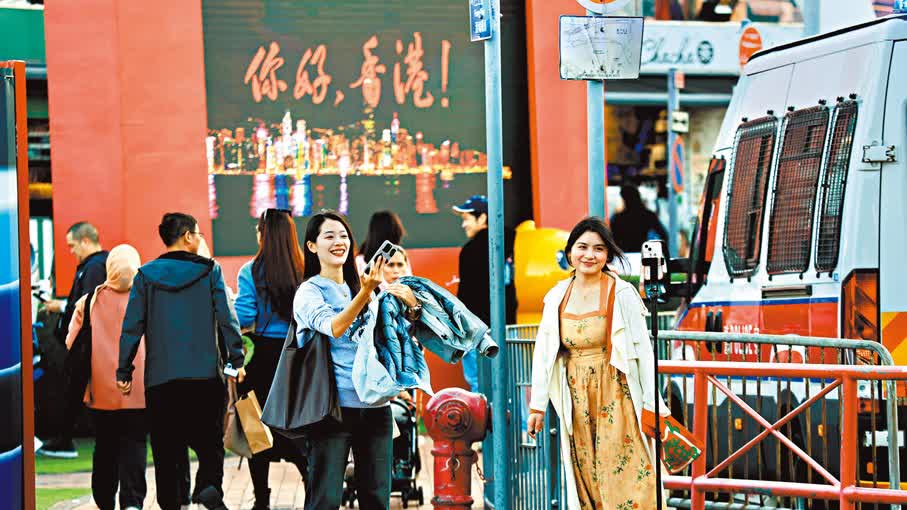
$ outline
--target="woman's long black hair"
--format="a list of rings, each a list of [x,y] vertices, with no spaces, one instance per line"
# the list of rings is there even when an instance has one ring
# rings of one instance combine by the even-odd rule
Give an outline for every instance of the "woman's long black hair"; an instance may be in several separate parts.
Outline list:
[[[306,246],[304,250],[304,273],[303,280],[307,280],[313,276],[320,274],[321,270],[321,265],[317,254],[308,249],[307,242],[316,243],[321,227],[326,220],[333,220],[341,223],[347,231],[350,245],[346,260],[343,265],[343,278],[350,289],[352,297],[359,292],[361,286],[355,260],[355,242],[352,230],[344,217],[339,213],[332,211],[322,211],[310,217],[306,229],[304,240]]]
[[[289,321],[292,317],[292,308],[295,292],[303,280],[304,268],[304,256],[299,244],[295,223],[288,212],[275,209],[268,209],[260,216],[257,227],[260,237],[260,247],[253,261],[252,270],[257,294],[269,303],[272,311],[283,320]]]
[[[370,261],[385,240],[392,242],[394,244],[399,245],[406,234],[404,227],[401,220],[397,214],[392,211],[386,210],[375,212],[371,217],[367,234],[359,250],[366,262]]]
[[[565,253],[567,261],[571,266],[570,253],[577,240],[586,232],[592,232],[598,234],[604,242],[608,255],[606,263],[601,272],[609,272],[609,265],[616,260],[625,268],[629,268],[630,266],[623,251],[617,244],[611,231],[605,223],[603,219],[599,217],[586,217],[576,224],[569,235],[565,249]]]

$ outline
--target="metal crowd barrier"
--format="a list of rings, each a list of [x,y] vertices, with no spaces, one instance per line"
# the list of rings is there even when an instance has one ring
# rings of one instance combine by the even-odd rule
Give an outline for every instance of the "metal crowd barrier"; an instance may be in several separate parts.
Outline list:
[[[709,360],[729,362],[735,359],[749,362],[781,364],[799,360],[805,364],[825,365],[830,364],[853,365],[859,360],[865,366],[894,366],[890,351],[877,341],[788,335],[765,335],[676,331],[666,331],[659,334],[659,343],[668,347],[674,361]],[[799,400],[809,400],[813,390],[825,391],[829,381],[821,380],[795,381],[789,378],[783,382],[757,378],[751,382],[744,378],[734,385],[744,400],[752,402],[759,411],[766,411],[760,386],[776,387],[774,408],[765,414],[781,415],[799,405]],[[786,430],[789,436],[802,432],[800,440],[809,455],[819,450],[826,465],[844,460],[834,456],[834,440],[841,440],[826,433],[820,438],[813,437],[813,432],[834,430],[836,419],[828,417],[831,401],[823,400],[819,410],[806,414],[799,424],[803,427],[798,431],[793,420],[787,423]],[[897,398],[884,398],[886,420],[884,425],[887,448],[888,487],[900,487],[900,466]],[[732,448],[732,429],[736,428],[732,412],[731,399],[725,399],[726,420],[724,431],[719,430],[718,405],[712,406],[712,457],[709,465],[716,465]],[[876,413],[870,413],[870,419],[865,431],[869,438],[867,454],[874,468],[868,484],[876,488],[885,485],[879,479],[879,457],[881,424]],[[897,395],[897,382],[890,379],[885,381],[885,391],[873,384],[864,384],[861,393],[868,409],[880,408],[878,401],[885,395]],[[764,466],[764,457],[757,453],[744,467],[744,478],[759,474],[754,466]],[[671,403],[675,391],[680,390],[676,375],[666,387],[665,399]],[[672,411],[689,424],[690,403]],[[778,464],[782,459],[780,443],[775,443],[775,472],[784,471]],[[786,471],[793,476],[795,457],[788,455]],[[681,398],[688,393],[689,376],[680,376],[683,386]],[[793,391],[799,385],[803,398],[795,399]],[[716,441],[727,437],[727,445],[719,449]],[[714,387],[710,399],[713,403],[718,396]],[[812,481],[813,472],[809,469],[806,474],[808,481]],[[823,503],[811,508],[831,508]],[[757,497],[761,507],[767,498]],[[756,385],[756,395],[747,394]],[[727,376],[729,386],[732,378]]]
[[[776,498],[785,498],[812,506],[820,501],[835,502],[841,510],[864,508],[869,504],[899,505],[907,502],[907,490],[864,487],[857,478],[860,459],[858,414],[861,397],[860,382],[907,381],[907,367],[879,367],[782,363],[755,363],[669,360],[661,363],[661,373],[692,376],[694,380],[694,400],[693,434],[705,444],[705,451],[693,464],[688,475],[665,477],[665,488],[691,492],[689,509],[705,510],[708,494],[731,495],[738,494],[771,495]],[[782,428],[817,402],[824,401],[833,390],[839,392],[842,412],[839,417],[841,439],[839,447],[840,468],[837,474],[807,452],[790,437],[782,432]],[[823,390],[772,422],[738,396],[736,391],[721,381],[721,377],[764,378],[830,381]],[[787,479],[773,480],[721,477],[728,467],[757,446],[761,446],[769,436],[782,443],[791,457],[796,457],[819,476],[817,482],[804,482]],[[713,406],[708,394],[710,389],[723,393],[760,426],[744,436],[745,443],[733,450],[717,466],[709,467],[709,414]]]
[[[563,508],[564,499],[559,448],[560,439],[555,414],[551,408],[546,415],[547,434],[540,434],[536,442],[526,435],[532,356],[537,325],[520,325],[507,327],[506,346],[511,384],[507,391],[510,425],[508,433],[512,455],[507,477],[514,509]],[[893,365],[891,355],[881,344],[869,341],[834,338],[670,331],[674,314],[662,312],[659,316],[659,357],[680,362],[702,359],[717,360],[726,363],[738,357],[764,367],[768,364],[791,366],[799,363],[852,365],[859,357],[864,364]],[[781,417],[802,405],[792,390],[799,387],[806,400],[814,397],[812,387],[818,385],[815,393],[841,396],[838,389],[827,390],[830,382],[821,378],[781,381],[777,378],[758,376],[727,376],[728,387],[735,386],[742,392],[742,401],[753,403],[760,413]],[[886,398],[887,440],[877,433],[876,413],[871,413],[865,444],[874,467],[872,479],[864,482],[867,487],[900,487],[897,421],[897,399]],[[809,412],[802,418],[806,421],[805,434],[797,438],[809,455],[819,452],[825,465],[842,460],[828,442],[839,441],[840,437],[830,437],[839,427],[837,419],[829,420],[829,408],[835,415],[836,407],[823,398],[820,412]],[[733,450],[734,444],[745,430],[742,423],[745,417],[735,419],[730,411],[733,400],[727,397],[726,430],[720,428],[717,410],[725,404],[710,406],[709,446],[708,451],[709,465],[715,466]],[[803,463],[794,456],[780,453],[781,441],[774,443],[774,455],[764,444],[756,453],[757,471],[744,468],[743,477],[765,478],[762,467],[774,461],[775,473],[781,473],[787,464],[786,476],[794,476]],[[691,403],[684,400],[692,375],[674,374],[669,376],[662,370],[666,401],[674,405],[673,413],[689,425]],[[705,501],[702,508],[727,509],[779,508],[777,499],[757,491],[741,502],[726,494],[714,496],[725,501]],[[883,393],[878,385],[865,382],[859,386],[861,396],[871,409],[879,408]],[[879,481],[878,449],[888,445],[887,473],[888,483]],[[483,454],[486,474],[493,472],[494,458],[491,441],[487,439]],[[824,502],[797,498],[790,500],[799,508],[820,508]],[[691,498],[675,496],[668,501],[674,508],[691,508]],[[481,373],[482,391],[490,395],[490,370],[487,365]],[[490,498],[495,480],[486,481],[486,507],[494,508]],[[896,383],[889,378],[885,382],[888,395],[897,395]],[[790,437],[794,432],[792,419],[781,425]],[[708,402],[717,402],[718,395],[714,386]],[[814,477],[813,470],[807,470],[806,477],[811,484]],[[775,395],[763,395],[761,389],[773,389]],[[747,394],[747,390],[755,382],[756,394]],[[763,406],[763,400],[773,400],[775,405]],[[817,429],[821,438],[813,437]],[[729,465],[732,478],[734,465]]]

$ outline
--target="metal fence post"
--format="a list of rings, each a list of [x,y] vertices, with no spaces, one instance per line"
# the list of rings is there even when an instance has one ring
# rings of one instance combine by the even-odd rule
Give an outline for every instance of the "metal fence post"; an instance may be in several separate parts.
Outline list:
[[[694,434],[698,437],[703,438],[708,436],[708,382],[706,373],[698,370],[694,374],[694,415],[693,420]],[[704,510],[705,506],[705,493],[699,490],[695,485],[696,478],[706,474],[706,456],[702,455],[692,463],[692,476],[694,483],[691,492],[691,506],[692,510]]]
[[[489,282],[492,337],[499,342],[505,342],[504,237],[503,201],[502,114],[500,6],[500,0],[492,0],[492,36],[484,44],[485,66],[486,129],[488,160],[487,184],[489,243]],[[494,464],[494,507],[504,510],[510,509],[510,473],[512,457],[509,451],[509,439],[507,388],[508,380],[508,353],[505,347],[492,362],[493,384],[492,388]]]
[[[842,425],[842,440],[840,446],[840,462],[841,466],[840,479],[841,492],[840,501],[840,510],[854,509],[854,504],[848,500],[844,494],[846,488],[856,486],[856,465],[857,461],[854,454],[857,450],[858,434],[858,427],[857,418],[858,414],[857,395],[857,384],[852,375],[844,375],[842,393],[843,403],[841,415]]]

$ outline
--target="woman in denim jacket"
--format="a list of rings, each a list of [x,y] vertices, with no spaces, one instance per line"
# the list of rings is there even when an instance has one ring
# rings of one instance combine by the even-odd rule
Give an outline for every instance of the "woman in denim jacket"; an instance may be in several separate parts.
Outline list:
[[[247,377],[239,389],[241,393],[254,391],[259,404],[264,405],[269,393],[292,316],[294,295],[303,278],[303,254],[300,248],[295,223],[287,210],[267,209],[260,217],[256,227],[259,249],[254,259],[242,266],[238,274],[239,292],[234,305],[241,327],[254,329],[248,334],[254,345],[254,354],[247,368]],[[274,447],[253,456],[249,461],[249,468],[254,489],[255,503],[252,510],[265,510],[269,508],[270,492],[268,485],[269,464],[284,459],[294,463],[304,479],[307,475],[305,458],[297,446],[279,434],[274,434]]]
[[[329,420],[312,426],[307,433],[309,444],[309,466],[305,510],[337,509],[342,505],[343,479],[350,448],[354,455],[358,503],[363,510],[383,510],[389,508],[391,484],[392,450],[392,417],[388,405],[370,406],[360,400],[353,386],[352,372],[357,346],[350,338],[350,329],[356,318],[374,296],[374,291],[383,281],[384,259],[379,258],[368,274],[357,275],[352,232],[345,219],[339,214],[328,211],[311,216],[305,234],[305,266],[304,281],[295,296],[293,309],[299,338],[306,336],[306,330],[319,332],[331,338],[331,353],[342,418],[341,425]],[[418,302],[412,292],[404,286],[392,285],[386,289],[410,307],[418,306]]]

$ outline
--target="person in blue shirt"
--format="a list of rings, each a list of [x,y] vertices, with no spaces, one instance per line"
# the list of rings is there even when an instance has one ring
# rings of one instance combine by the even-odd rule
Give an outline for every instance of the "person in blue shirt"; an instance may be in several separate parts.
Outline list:
[[[345,219],[337,213],[326,211],[310,217],[305,234],[305,266],[304,281],[296,294],[293,305],[298,337],[303,338],[307,331],[316,331],[331,338],[331,353],[342,418],[342,423],[326,420],[312,426],[307,433],[309,444],[308,458],[309,466],[305,510],[337,509],[342,505],[343,479],[350,448],[353,452],[359,506],[364,510],[382,510],[390,508],[392,453],[392,415],[388,405],[370,406],[360,400],[353,386],[352,369],[357,346],[350,338],[350,328],[356,318],[374,296],[373,292],[382,283],[385,261],[380,256],[368,274],[358,275],[356,268],[353,235]],[[410,309],[420,304],[408,286],[389,286],[387,291],[396,296]]]
[[[300,248],[295,224],[288,210],[268,209],[259,217],[257,228],[259,249],[254,259],[241,267],[238,277],[238,294],[234,306],[242,329],[252,328],[253,332],[248,334],[254,345],[254,352],[247,368],[246,380],[239,388],[240,393],[254,391],[259,404],[263,406],[268,396],[293,313],[293,298],[303,278],[303,254]],[[269,508],[270,492],[268,485],[269,464],[284,459],[295,464],[303,478],[306,478],[306,460],[299,447],[285,437],[274,434],[274,447],[253,456],[248,462],[255,496],[254,510],[265,510]]]

